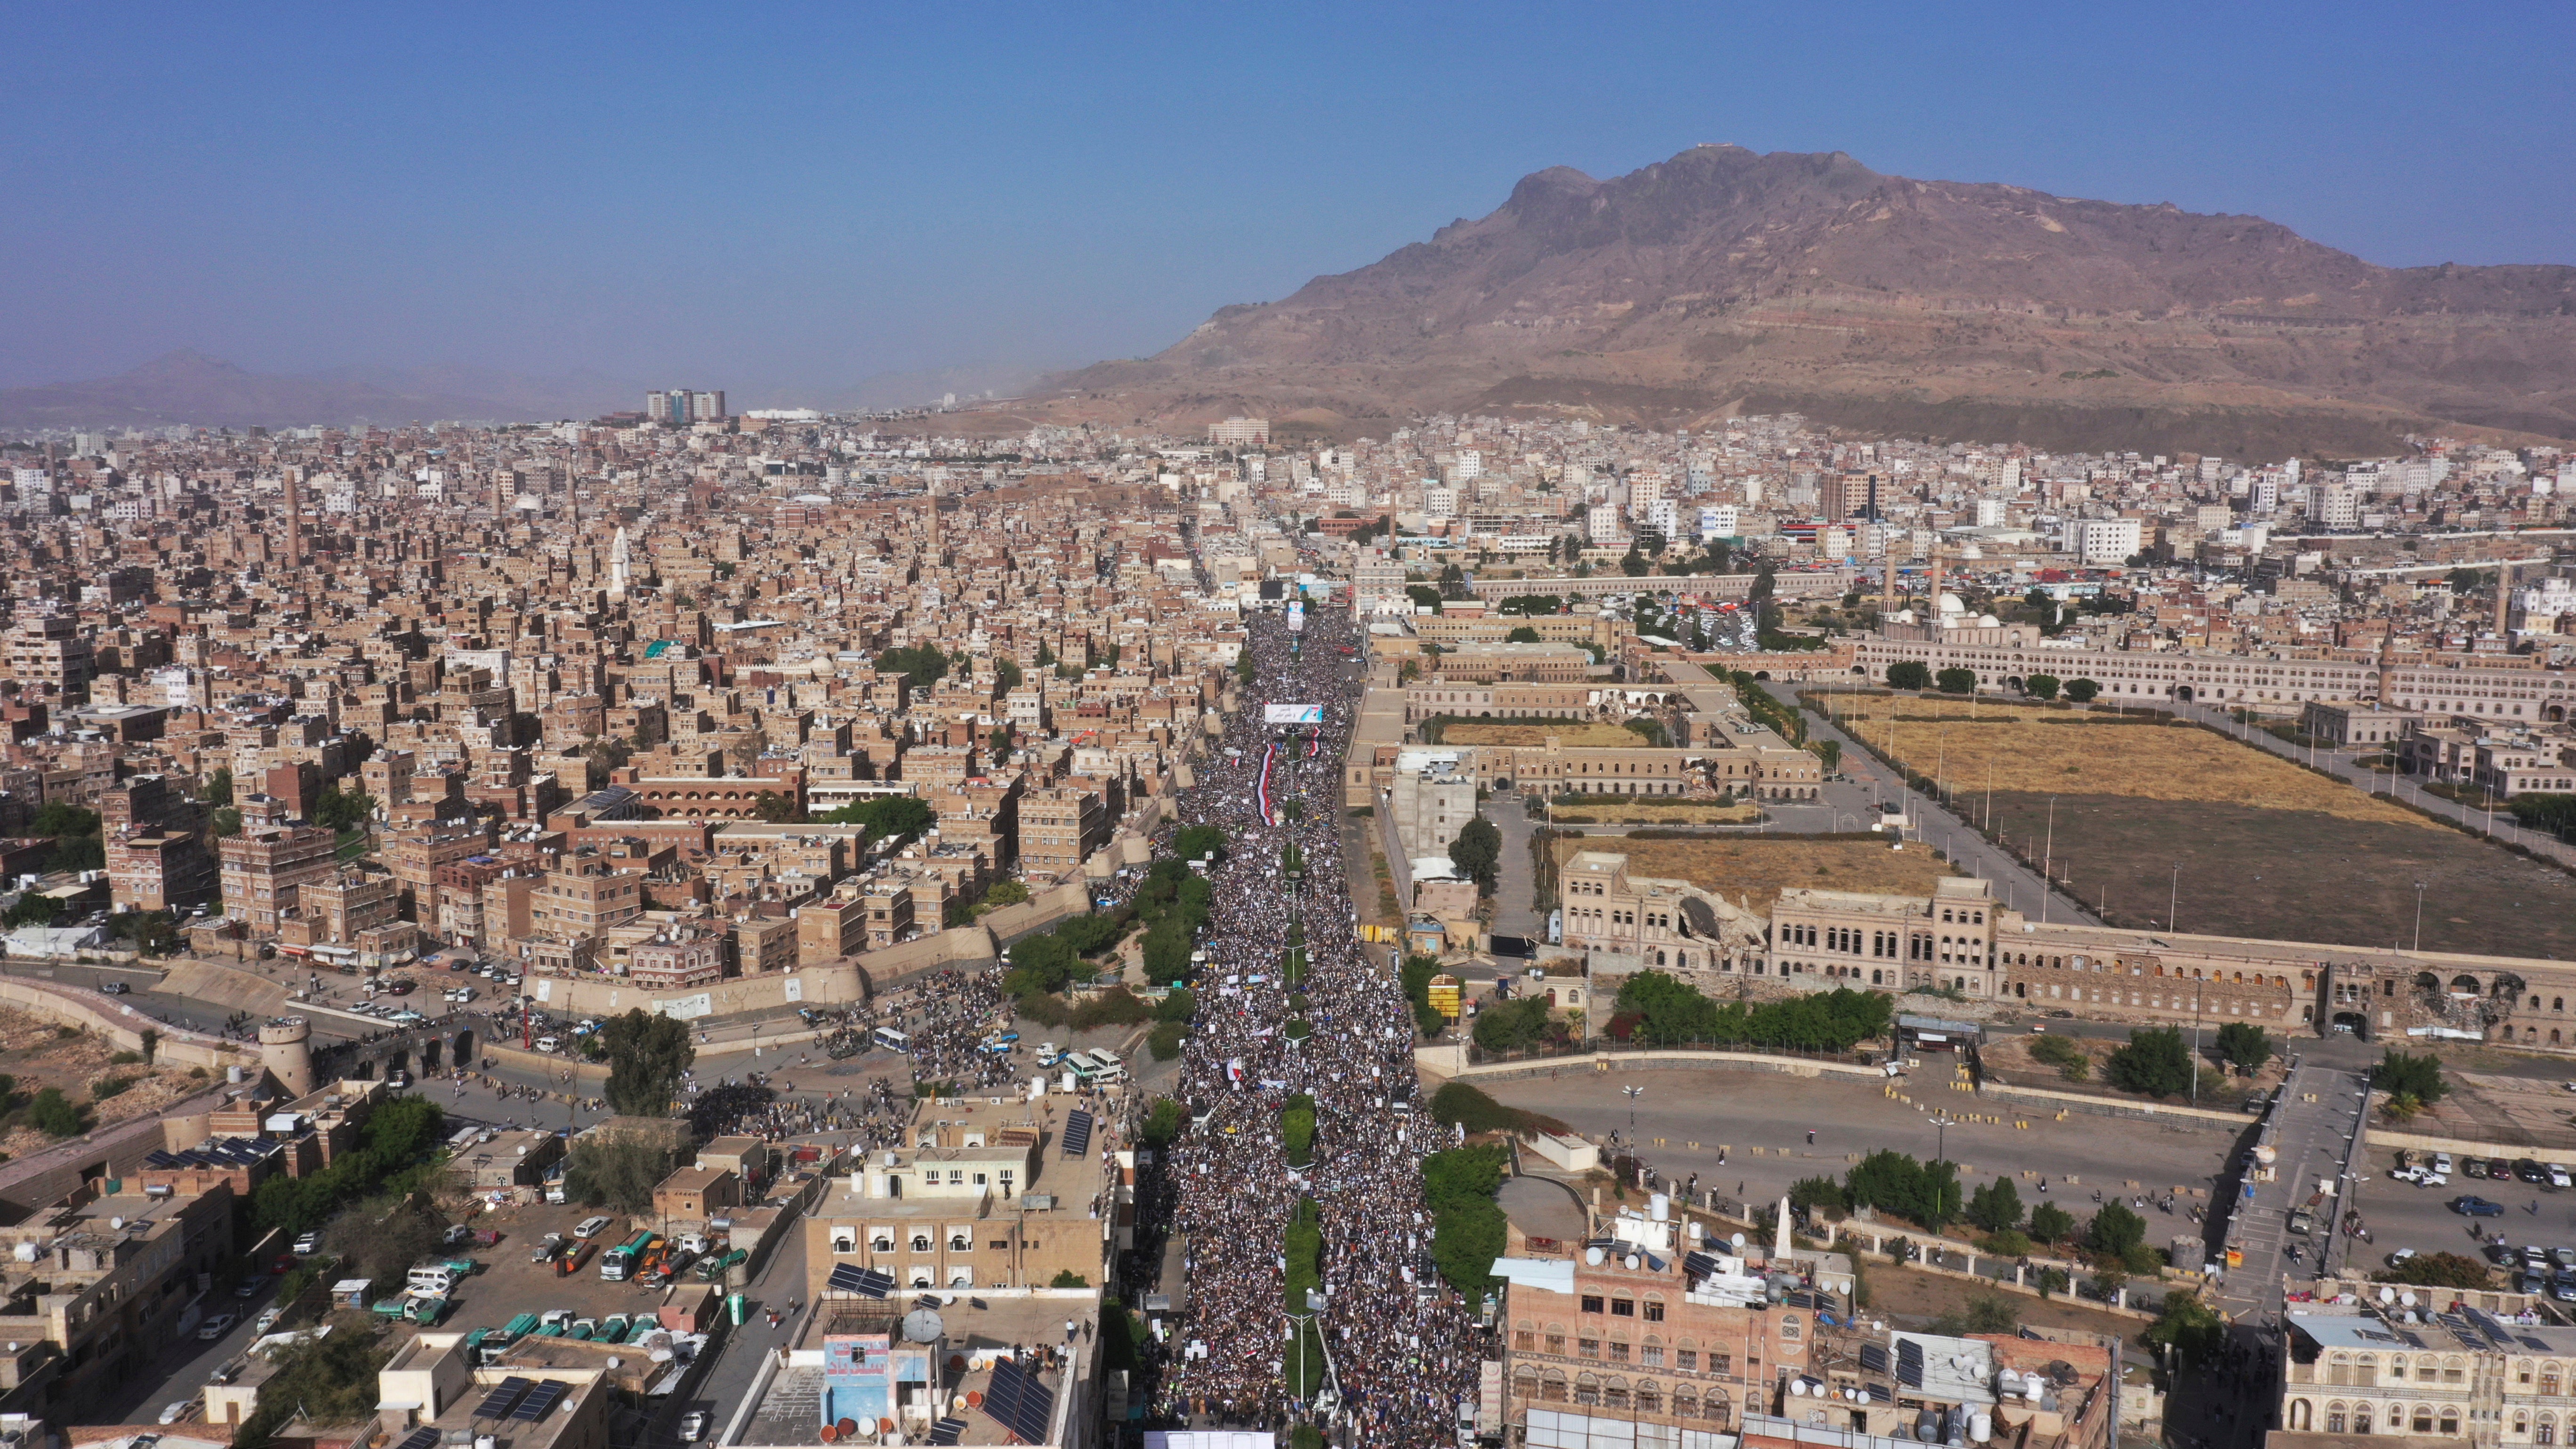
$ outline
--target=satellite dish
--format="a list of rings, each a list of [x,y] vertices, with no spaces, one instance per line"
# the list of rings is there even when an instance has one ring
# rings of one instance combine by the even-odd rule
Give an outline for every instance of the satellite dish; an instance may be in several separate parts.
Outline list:
[[[2382,1286],[2379,1290],[2377,1297],[2380,1304],[2385,1305],[2393,1303],[2396,1297],[2396,1292],[2392,1287]]]
[[[1738,1232],[1731,1235],[1730,1242],[1732,1247],[1740,1251],[1745,1247],[1747,1240],[1743,1233]]]
[[[2417,1297],[2411,1290],[2401,1293],[2399,1301],[2402,1306],[2409,1308],[2416,1306]]]
[[[932,1308],[918,1308],[906,1314],[901,1323],[902,1335],[906,1342],[926,1344],[938,1342],[944,1334],[944,1325],[940,1314]]]
[[[1790,1386],[1793,1396],[1804,1396],[1807,1391],[1806,1386],[1803,1380],[1792,1380]]]

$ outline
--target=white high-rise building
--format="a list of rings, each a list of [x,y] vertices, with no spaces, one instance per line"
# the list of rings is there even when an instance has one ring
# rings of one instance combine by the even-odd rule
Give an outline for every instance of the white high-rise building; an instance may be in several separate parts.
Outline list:
[[[2070,518],[2064,521],[2061,548],[2086,564],[2114,564],[2122,562],[2140,551],[2141,525],[2139,520],[2131,518]]]

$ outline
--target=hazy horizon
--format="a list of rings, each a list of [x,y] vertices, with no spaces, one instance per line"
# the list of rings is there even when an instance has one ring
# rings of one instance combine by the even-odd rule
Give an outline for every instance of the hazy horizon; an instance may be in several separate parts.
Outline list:
[[[15,324],[0,336],[0,387],[104,377],[182,347],[265,373],[443,366],[723,388],[747,405],[825,397],[889,373],[1011,376],[1161,350],[1225,304],[1273,299],[1499,205],[1519,176],[1556,164],[1612,176],[1703,142],[1850,154],[1878,171],[2265,216],[2382,265],[2576,261],[2576,122],[2542,96],[2464,89],[2509,56],[2517,73],[2554,74],[2576,31],[2565,7],[2506,5],[2435,17],[2393,7],[2305,6],[2204,18],[1995,6],[1972,20],[1868,4],[1823,17],[1753,9],[1505,7],[1079,16],[1032,8],[932,14],[790,7],[708,23],[703,9],[451,10],[430,14],[68,7],[20,16],[21,55],[56,82],[0,96],[16,224],[0,240]]]

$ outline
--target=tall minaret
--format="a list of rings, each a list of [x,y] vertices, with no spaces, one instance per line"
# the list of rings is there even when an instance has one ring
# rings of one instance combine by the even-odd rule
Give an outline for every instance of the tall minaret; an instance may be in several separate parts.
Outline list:
[[[2509,604],[2514,574],[2514,565],[2509,562],[2500,562],[2498,568],[2493,623],[2494,632],[2500,639],[2508,637]]]
[[[626,531],[622,523],[616,530],[610,550],[610,575],[608,593],[611,598],[622,599],[626,597],[630,576],[631,545]]]
[[[940,536],[939,497],[936,476],[926,480],[925,493],[927,514],[925,527],[926,537],[925,564],[936,565],[942,561]]]

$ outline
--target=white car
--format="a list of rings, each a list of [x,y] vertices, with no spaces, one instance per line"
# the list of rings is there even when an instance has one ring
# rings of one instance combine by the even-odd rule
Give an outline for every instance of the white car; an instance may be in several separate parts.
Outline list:
[[[2567,1167],[2560,1164],[2553,1163],[2545,1165],[2549,1183],[2552,1187],[2565,1188],[2576,1184],[2576,1177],[2572,1177]]]
[[[319,1249],[319,1234],[315,1232],[307,1232],[296,1238],[290,1251],[299,1256],[311,1255]]]
[[[213,1315],[206,1320],[198,1331],[198,1338],[202,1341],[213,1341],[222,1338],[238,1320],[236,1315],[227,1312]]]
[[[2429,1188],[2446,1187],[2451,1179],[2446,1173],[2428,1171],[2423,1173],[2415,1179],[2419,1186]]]
[[[2455,1170],[2454,1160],[2451,1154],[2444,1152],[2437,1152],[2434,1157],[2431,1170],[2446,1177]]]
[[[157,1422],[165,1426],[177,1423],[192,1416],[198,1405],[197,1400],[180,1400],[169,1404],[160,1411]]]
[[[2417,1256],[2417,1249],[2403,1248],[2388,1254],[2385,1260],[2387,1266],[2393,1269],[2402,1266]]]
[[[282,1317],[284,1311],[282,1307],[271,1307],[261,1312],[254,1320],[254,1332],[258,1335],[266,1335]]]
[[[593,1239],[610,1226],[612,1219],[603,1215],[595,1215],[580,1222],[573,1230],[574,1237],[578,1239]]]
[[[679,1428],[680,1439],[685,1443],[694,1443],[703,1437],[707,1426],[708,1415],[703,1411],[693,1410],[684,1415]]]

